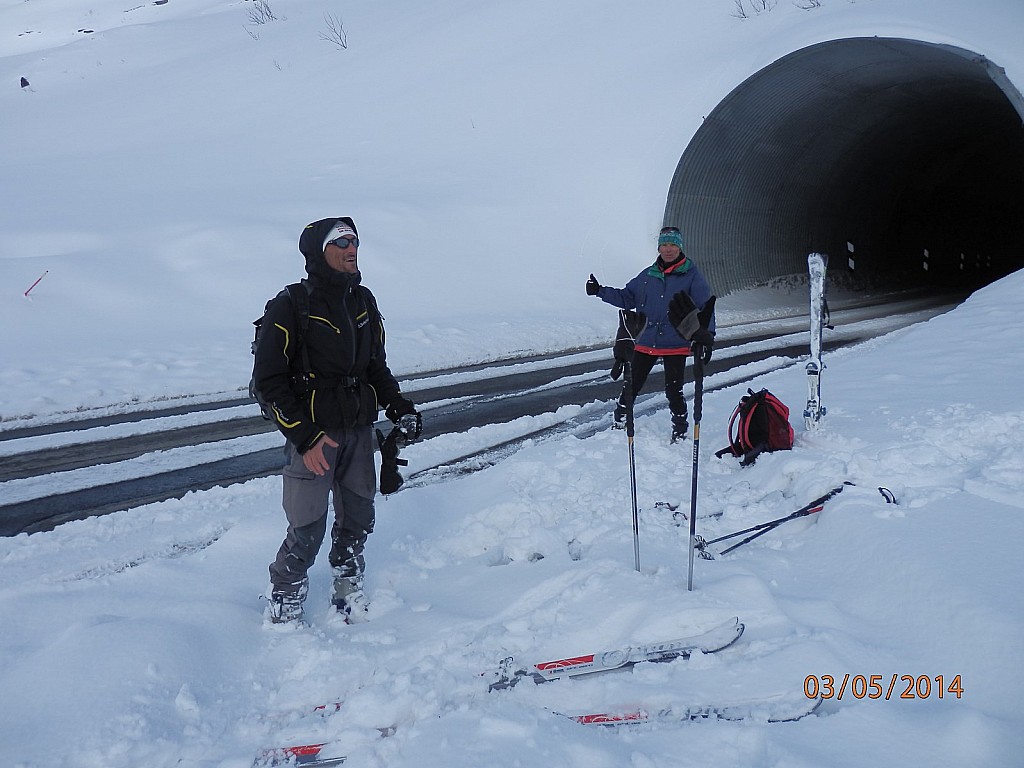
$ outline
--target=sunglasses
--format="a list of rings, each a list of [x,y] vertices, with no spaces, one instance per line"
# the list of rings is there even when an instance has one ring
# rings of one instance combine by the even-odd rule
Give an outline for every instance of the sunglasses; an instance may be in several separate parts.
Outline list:
[[[681,233],[679,229],[675,227],[665,227],[661,229],[660,234]]]
[[[342,249],[346,248],[350,245],[357,247],[359,246],[359,241],[358,237],[340,237],[329,242],[328,245],[334,245]]]

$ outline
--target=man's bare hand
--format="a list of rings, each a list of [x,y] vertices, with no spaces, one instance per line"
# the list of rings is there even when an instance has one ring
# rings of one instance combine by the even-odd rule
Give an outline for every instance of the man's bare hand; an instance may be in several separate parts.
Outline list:
[[[324,475],[330,468],[329,463],[325,457],[323,451],[324,445],[334,448],[338,447],[338,443],[325,434],[314,446],[305,453],[302,456],[305,467],[310,471],[319,476]]]

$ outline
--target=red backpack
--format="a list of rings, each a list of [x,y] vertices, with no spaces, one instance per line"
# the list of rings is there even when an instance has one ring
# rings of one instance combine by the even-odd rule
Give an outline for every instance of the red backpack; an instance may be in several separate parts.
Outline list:
[[[728,453],[742,458],[741,466],[752,464],[761,453],[792,449],[795,432],[789,422],[789,408],[765,388],[756,393],[748,388],[748,394],[742,397],[732,414],[728,425],[729,446],[717,452],[716,456],[721,457]]]

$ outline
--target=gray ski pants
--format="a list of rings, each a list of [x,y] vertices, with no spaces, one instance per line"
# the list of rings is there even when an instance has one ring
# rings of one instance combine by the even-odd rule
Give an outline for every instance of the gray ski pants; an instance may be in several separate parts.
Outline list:
[[[372,427],[330,430],[328,435],[339,444],[337,448],[324,447],[324,454],[332,469],[319,477],[305,467],[302,457],[290,442],[285,446],[286,460],[283,476],[283,506],[288,522],[287,534],[270,569],[270,577],[274,592],[291,593],[299,590],[316,558],[326,534],[329,496],[333,497],[335,513],[329,562],[345,576],[357,576],[363,573],[363,551],[366,540],[374,525],[376,481]]]

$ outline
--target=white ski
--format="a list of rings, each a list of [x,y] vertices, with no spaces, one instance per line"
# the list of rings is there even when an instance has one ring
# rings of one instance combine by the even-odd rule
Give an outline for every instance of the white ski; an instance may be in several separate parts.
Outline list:
[[[309,768],[323,768],[340,765],[347,761],[346,755],[330,755],[331,745],[328,741],[304,744],[295,743],[290,745],[263,749],[255,757],[251,768],[275,768],[282,766]],[[339,701],[317,706],[309,710],[308,714],[323,717],[328,717],[342,710],[343,703]],[[397,730],[396,725],[376,728],[382,738],[393,736]]]
[[[822,336],[824,327],[828,324],[828,313],[825,298],[825,277],[828,258],[826,254],[812,253],[808,255],[810,297],[810,356],[805,368],[807,374],[808,394],[807,403],[804,413],[805,425],[808,430],[815,429],[821,419],[826,413],[826,409],[821,403],[821,393],[820,386],[821,374],[825,366],[822,360]]]
[[[619,729],[628,729],[659,724],[685,722],[699,720],[723,720],[732,721],[743,720],[767,723],[792,722],[814,713],[821,704],[820,696],[813,699],[786,694],[729,704],[674,706],[653,710],[634,708],[618,711],[578,713],[557,713],[582,725],[597,726]]]
[[[618,730],[669,725],[701,720],[746,721],[761,723],[793,722],[814,713],[822,702],[821,697],[809,699],[801,695],[779,694],[772,696],[729,703],[674,706],[652,709],[633,707],[624,709],[593,710],[577,713],[570,713],[547,710],[553,714],[567,718],[581,725],[604,727]],[[324,768],[341,765],[347,762],[346,756],[330,754],[331,743],[316,743],[264,750],[254,759],[253,768],[275,768],[287,766],[294,768]],[[382,737],[395,733],[394,728],[381,728]]]
[[[523,679],[529,679],[538,684],[565,677],[572,677],[626,668],[642,662],[662,662],[680,658],[689,658],[694,652],[713,653],[728,647],[742,635],[745,625],[736,617],[700,635],[669,641],[595,652],[559,659],[534,663],[525,667],[516,667],[514,657],[508,657],[502,661],[496,674],[497,679],[488,686],[490,691],[512,688]]]

